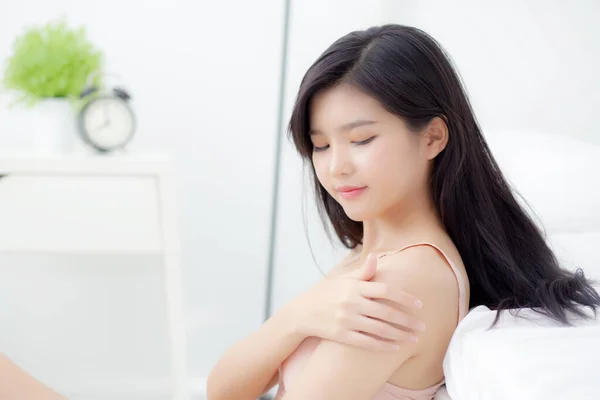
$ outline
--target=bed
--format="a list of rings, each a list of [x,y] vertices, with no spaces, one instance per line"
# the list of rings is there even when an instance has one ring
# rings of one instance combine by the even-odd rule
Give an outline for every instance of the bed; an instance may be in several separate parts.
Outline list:
[[[444,363],[447,385],[436,395],[436,400],[498,400],[541,399],[546,400],[600,398],[600,320],[580,321],[572,328],[560,327],[526,309],[523,313],[524,319],[505,313],[497,329],[487,330],[496,314],[483,306],[472,310],[460,324],[449,347]],[[503,131],[489,133],[486,137],[493,153],[515,190],[520,193],[547,234],[547,239],[563,264],[569,268],[581,267],[589,278],[600,281],[600,177],[600,145],[580,141],[566,137],[533,132]]]

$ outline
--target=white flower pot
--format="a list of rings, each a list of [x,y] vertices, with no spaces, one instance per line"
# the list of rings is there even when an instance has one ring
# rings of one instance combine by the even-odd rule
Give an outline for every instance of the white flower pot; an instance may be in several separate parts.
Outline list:
[[[77,113],[75,109],[69,101],[65,99],[43,99],[27,109],[26,111],[30,136],[29,145],[31,151],[40,153],[59,154],[67,154],[77,152],[81,147],[81,140],[79,136],[77,124]]]

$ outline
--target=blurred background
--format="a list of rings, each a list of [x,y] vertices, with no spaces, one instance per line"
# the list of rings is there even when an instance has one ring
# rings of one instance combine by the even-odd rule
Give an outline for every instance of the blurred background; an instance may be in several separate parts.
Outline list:
[[[163,266],[165,245],[142,244],[171,239],[147,233],[170,225],[175,263],[181,270],[186,363],[194,397],[202,400],[206,376],[219,357],[229,346],[258,328],[265,318],[270,259],[272,267],[272,311],[314,283],[344,252],[327,238],[313,204],[311,187],[305,180],[301,161],[285,137],[285,127],[299,83],[306,69],[334,40],[350,31],[390,22],[417,26],[434,36],[447,50],[462,75],[483,131],[528,130],[600,145],[596,119],[600,108],[600,4],[596,1],[507,0],[502,2],[421,0],[417,1],[391,0],[259,0],[255,1],[123,0],[24,0],[0,4],[0,63],[12,56],[14,40],[28,28],[64,18],[73,27],[84,27],[91,42],[104,53],[104,68],[119,75],[120,82],[129,91],[137,125],[125,154],[107,155],[107,167],[58,155],[44,156],[32,162],[41,177],[25,182],[0,205],[12,211],[3,213],[0,267],[0,325],[0,348],[41,379],[76,398],[118,398],[119,393],[134,393],[169,374]],[[16,240],[14,232],[42,228],[50,241],[77,218],[68,216],[70,198],[79,199],[81,217],[93,213],[96,226],[131,218],[119,235],[102,235],[112,246],[62,252],[42,245],[37,253]],[[164,167],[173,170],[169,221],[151,222],[156,204],[143,203],[157,193],[139,181],[49,181],[50,171],[93,164],[93,171],[114,168],[135,177],[137,157],[151,159],[140,167],[153,171]],[[41,124],[23,105],[12,105],[15,96],[7,90],[0,92],[0,169],[8,175],[12,167],[27,176],[27,160],[38,139],[31,137],[32,123]],[[133,237],[140,238],[140,246],[124,244]],[[147,390],[147,398],[168,398]],[[56,207],[45,212],[40,203]],[[27,207],[41,207],[39,212],[29,212]],[[30,219],[20,223],[15,214]]]

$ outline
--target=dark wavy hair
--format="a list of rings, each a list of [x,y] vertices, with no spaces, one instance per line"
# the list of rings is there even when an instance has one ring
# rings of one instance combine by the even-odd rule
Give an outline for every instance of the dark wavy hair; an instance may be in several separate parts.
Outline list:
[[[429,185],[432,197],[446,229],[461,255],[469,278],[471,290],[470,307],[483,305],[497,311],[495,325],[502,311],[530,308],[565,325],[570,325],[569,312],[582,317],[590,317],[583,311],[588,306],[596,315],[600,297],[581,269],[572,272],[562,269],[539,228],[517,201],[515,195],[492,155],[480,129],[460,80],[443,48],[430,36],[417,28],[397,25],[385,25],[350,33],[337,40],[310,67],[302,80],[289,124],[289,132],[297,150],[311,168],[321,218],[327,229],[327,218],[342,243],[351,250],[363,242],[363,224],[350,219],[341,207],[320,184],[311,161],[313,146],[309,136],[309,112],[312,98],[319,92],[342,83],[351,85],[378,100],[384,108],[402,119],[416,134],[435,117],[443,118],[448,127],[449,139],[446,148],[435,158]]]

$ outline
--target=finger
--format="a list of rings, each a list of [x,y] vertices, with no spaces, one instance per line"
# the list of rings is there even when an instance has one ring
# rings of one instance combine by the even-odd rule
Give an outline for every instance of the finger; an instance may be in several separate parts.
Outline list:
[[[375,275],[377,271],[377,263],[378,259],[377,256],[376,256],[371,253],[370,252],[363,268],[364,270],[364,280],[368,280],[372,279]]]
[[[373,337],[361,332],[353,331],[349,331],[345,337],[343,342],[346,344],[365,349],[369,350],[378,351],[392,351],[397,350],[401,347],[398,343]]]
[[[422,332],[425,328],[423,322],[417,318],[393,307],[393,306],[364,298],[359,300],[358,307],[358,311],[364,316],[378,319],[384,322],[391,323],[413,332]]]
[[[367,281],[374,277],[377,269],[377,257],[370,253],[367,257],[366,262],[362,266],[351,273],[347,276],[356,279]]]
[[[364,297],[378,299],[385,299],[407,307],[418,309],[422,307],[422,302],[414,296],[402,290],[391,290],[388,285],[381,282],[361,282],[359,288],[359,293]]]
[[[354,330],[377,336],[379,338],[386,339],[395,342],[414,342],[417,340],[415,334],[403,330],[381,321],[363,316],[360,316],[353,324],[350,328]]]

